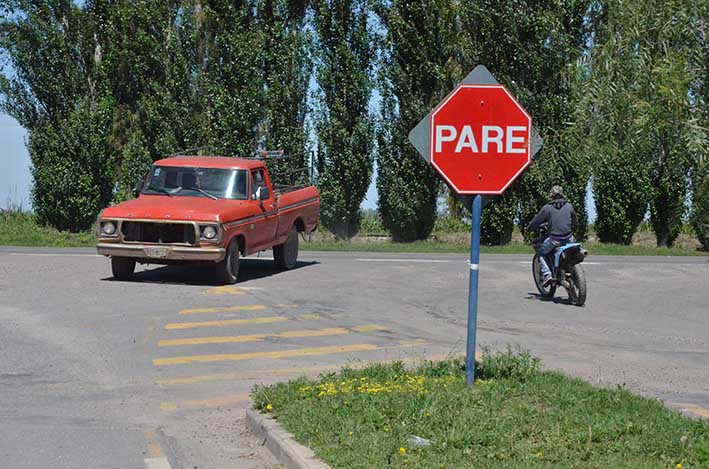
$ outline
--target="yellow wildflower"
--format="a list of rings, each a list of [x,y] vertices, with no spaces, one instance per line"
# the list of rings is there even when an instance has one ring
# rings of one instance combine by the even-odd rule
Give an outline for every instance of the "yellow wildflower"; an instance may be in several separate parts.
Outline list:
[[[266,410],[270,412],[271,411],[273,410],[273,406],[269,403],[268,405],[267,403]]]
[[[404,454],[406,453],[406,449],[404,447],[400,447],[399,450],[399,454],[403,455]]]
[[[543,453],[542,451],[538,451],[536,454],[536,457],[540,458],[543,457]]]
[[[679,463],[676,465],[676,469],[682,469],[682,467],[683,467],[681,463]]]
[[[354,433],[350,431],[349,433],[348,431],[348,436],[352,436],[353,434]]]

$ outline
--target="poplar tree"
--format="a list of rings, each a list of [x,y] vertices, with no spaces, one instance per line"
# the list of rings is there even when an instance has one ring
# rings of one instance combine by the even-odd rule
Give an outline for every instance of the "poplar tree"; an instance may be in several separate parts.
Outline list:
[[[382,100],[381,119],[378,128],[377,177],[378,204],[384,226],[391,232],[394,240],[407,242],[427,238],[433,229],[436,220],[437,196],[441,185],[437,173],[420,156],[408,140],[408,132],[450,91],[461,74],[455,55],[459,47],[458,3],[451,0],[392,1],[380,3],[376,9],[378,17],[386,29],[380,81]]]
[[[374,35],[368,21],[370,12],[366,0],[315,0],[314,5],[314,26],[317,33],[315,63],[316,70],[315,75],[319,91],[317,100],[315,129],[318,141],[319,184],[322,198],[321,215],[323,223],[339,238],[348,239],[358,232],[361,215],[360,208],[371,179],[374,154],[374,120],[369,110],[369,105],[373,84],[373,61],[375,57]]]

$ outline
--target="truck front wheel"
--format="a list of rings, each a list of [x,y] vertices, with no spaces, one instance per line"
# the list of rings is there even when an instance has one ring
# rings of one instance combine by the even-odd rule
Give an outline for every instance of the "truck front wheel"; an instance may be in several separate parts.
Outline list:
[[[236,284],[239,270],[239,248],[237,240],[233,240],[229,245],[224,259],[216,264],[215,269],[216,278],[217,282],[224,284]]]
[[[288,270],[294,268],[297,263],[299,244],[298,232],[295,226],[293,226],[290,231],[287,239],[284,243],[273,247],[274,260],[277,267],[282,270]]]
[[[128,281],[132,279],[135,270],[136,262],[134,259],[123,257],[111,257],[111,266],[114,279],[121,281]]]

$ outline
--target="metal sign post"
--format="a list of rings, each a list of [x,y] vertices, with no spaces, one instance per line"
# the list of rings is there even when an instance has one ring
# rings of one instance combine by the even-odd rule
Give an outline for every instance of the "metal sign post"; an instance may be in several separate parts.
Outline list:
[[[471,206],[472,219],[471,236],[471,248],[469,272],[469,289],[468,308],[467,329],[466,352],[466,384],[472,387],[475,377],[475,361],[476,339],[477,310],[478,304],[478,282],[480,247],[480,233],[482,202],[482,197],[480,194],[473,196]]]

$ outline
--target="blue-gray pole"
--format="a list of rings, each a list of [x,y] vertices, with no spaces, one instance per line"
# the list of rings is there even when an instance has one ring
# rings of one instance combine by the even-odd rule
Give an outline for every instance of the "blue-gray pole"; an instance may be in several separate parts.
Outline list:
[[[480,227],[481,221],[482,199],[482,195],[474,195],[472,202],[471,253],[470,258],[468,319],[467,324],[467,342],[466,365],[466,382],[468,386],[472,386],[475,378],[475,359],[476,337],[477,310],[478,296],[478,279],[480,247]]]

